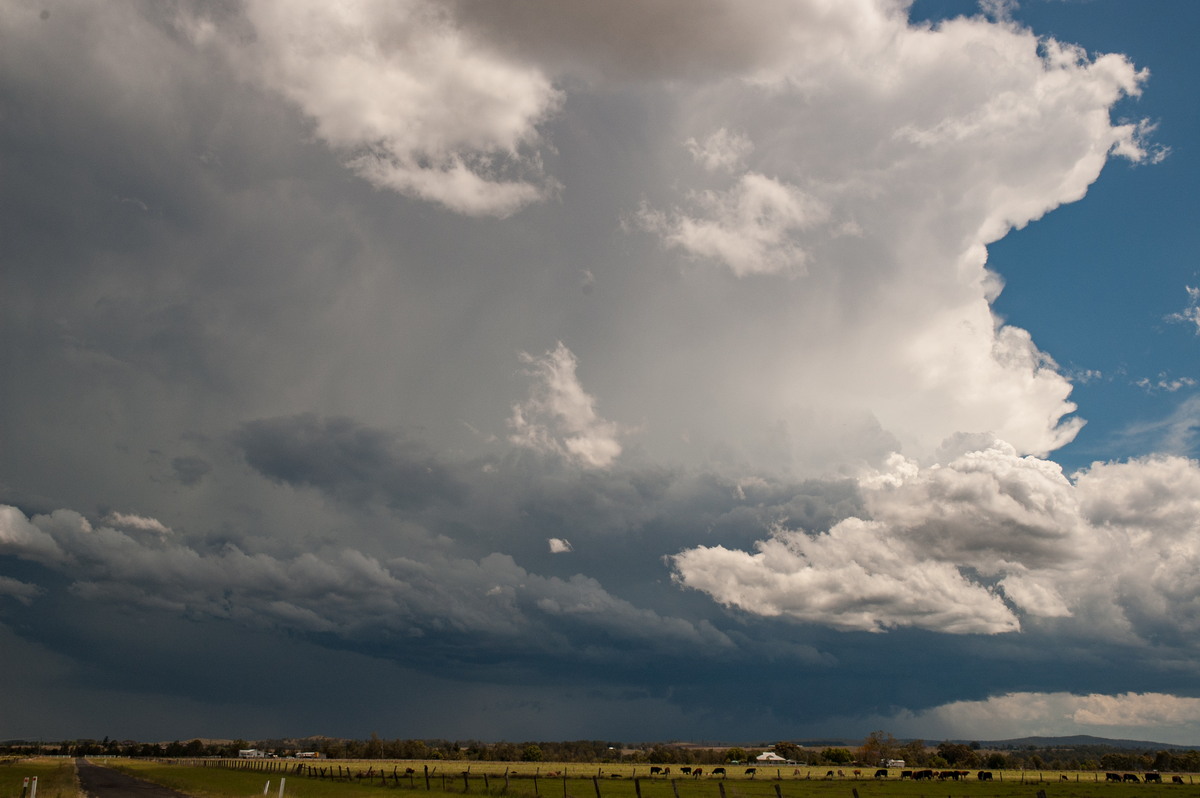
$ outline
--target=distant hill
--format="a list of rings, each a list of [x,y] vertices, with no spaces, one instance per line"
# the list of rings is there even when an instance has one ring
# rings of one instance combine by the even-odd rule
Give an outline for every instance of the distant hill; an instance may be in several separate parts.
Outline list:
[[[983,750],[1018,750],[1032,747],[1038,749],[1095,747],[1106,747],[1121,750],[1191,750],[1200,749],[1200,744],[1185,745],[1139,740],[1107,738],[1088,735],[1066,736],[1032,736],[994,741],[961,739],[952,739],[947,742],[968,744],[976,741]],[[856,748],[862,745],[862,739],[821,738],[790,741],[807,748],[841,747]],[[925,739],[926,745],[935,746],[944,740]],[[912,739],[897,739],[903,745]]]
[[[1075,735],[1058,737],[1032,736],[1007,740],[980,742],[981,747],[1001,749],[1013,749],[1033,746],[1037,748],[1078,747],[1098,747],[1103,746],[1121,749],[1152,750],[1192,750],[1200,747],[1196,745],[1185,745],[1139,740],[1105,738],[1087,735]]]

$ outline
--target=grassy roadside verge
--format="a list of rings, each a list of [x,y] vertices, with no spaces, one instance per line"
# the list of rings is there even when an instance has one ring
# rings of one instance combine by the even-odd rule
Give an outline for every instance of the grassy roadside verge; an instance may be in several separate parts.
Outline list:
[[[25,778],[37,777],[38,781],[37,794],[38,798],[78,798],[80,794],[75,773],[74,760],[70,758],[48,757],[8,759],[0,761],[0,798],[21,798]]]

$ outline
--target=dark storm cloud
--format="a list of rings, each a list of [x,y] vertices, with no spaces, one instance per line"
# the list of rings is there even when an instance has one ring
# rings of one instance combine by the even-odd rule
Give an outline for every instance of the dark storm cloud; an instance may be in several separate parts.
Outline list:
[[[261,420],[247,423],[234,436],[235,443],[243,453],[249,465],[271,480],[320,490],[339,501],[351,504],[378,501],[397,509],[413,509],[435,501],[459,502],[465,498],[467,488],[422,445],[361,425],[348,418],[319,418],[311,413],[293,417]]]

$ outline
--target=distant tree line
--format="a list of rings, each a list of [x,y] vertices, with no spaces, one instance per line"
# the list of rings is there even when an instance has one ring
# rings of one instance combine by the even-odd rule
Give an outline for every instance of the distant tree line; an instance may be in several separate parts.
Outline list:
[[[977,742],[968,743],[944,741],[933,746],[922,740],[899,741],[883,730],[869,734],[857,748],[837,745],[817,746],[786,742],[760,747],[730,747],[651,743],[633,745],[600,740],[503,742],[457,741],[438,739],[383,739],[374,733],[367,739],[314,738],[211,742],[194,739],[187,742],[156,743],[109,739],[83,739],[54,742],[10,741],[0,743],[0,754],[168,758],[237,757],[239,750],[256,748],[284,758],[302,751],[315,752],[328,759],[399,759],[522,762],[545,762],[711,765],[750,761],[768,750],[796,765],[881,767],[891,760],[903,760],[907,768],[1070,770],[1200,772],[1200,750],[1161,750],[1124,749],[1104,744],[1041,746],[986,750]]]

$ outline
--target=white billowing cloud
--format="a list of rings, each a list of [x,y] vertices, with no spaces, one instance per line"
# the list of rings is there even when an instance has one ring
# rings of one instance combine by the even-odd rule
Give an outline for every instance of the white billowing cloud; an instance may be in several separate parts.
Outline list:
[[[561,96],[541,70],[502,55],[484,41],[463,31],[444,5],[424,0],[400,3],[365,0],[335,3],[252,0],[245,8],[254,36],[228,37],[224,43],[246,77],[291,99],[314,123],[317,136],[344,155],[349,166],[375,185],[434,202],[463,214],[506,216],[552,192],[553,183],[545,178],[536,151],[541,139],[536,127],[557,109]]]
[[[1104,635],[1116,639],[1189,635],[1200,629],[1200,463],[1179,457],[1156,457],[1119,464],[1098,463],[1068,479],[1056,463],[1019,454],[999,440],[986,448],[967,452],[942,465],[922,467],[899,456],[860,482],[868,519],[849,518],[818,534],[778,527],[752,553],[704,546],[683,551],[672,559],[677,583],[708,593],[715,601],[753,614],[869,631],[908,626],[952,633],[994,633],[1016,631],[1028,623],[1059,622],[1080,636]]]
[[[899,541],[882,539],[877,525],[854,518],[836,525],[828,534],[813,536],[778,528],[769,539],[758,543],[754,554],[718,547],[697,547],[672,558],[679,583],[706,592],[720,603],[766,617],[781,617],[853,631],[880,631],[899,626],[915,626],[952,633],[999,633],[1017,630],[1018,621],[996,594],[964,578],[951,563],[922,560],[919,552]]]
[[[513,406],[509,424],[512,431],[510,441],[517,445],[543,452],[559,454],[569,461],[586,467],[603,468],[612,464],[622,451],[618,425],[601,418],[595,409],[596,399],[583,390],[576,373],[577,361],[574,354],[560,341],[555,348],[538,357],[522,353],[522,359],[528,366],[528,374],[535,380],[527,399]]]
[[[928,734],[931,730],[943,737],[1002,739],[1028,735],[1060,736],[1082,734],[1143,739],[1190,744],[1200,732],[1200,698],[1153,692],[1141,693],[1131,692],[1113,695],[1092,693],[1082,695],[1063,692],[1013,692],[978,701],[957,701],[919,712],[877,719],[902,734]]]
[[[742,175],[736,184],[725,192],[705,191],[692,197],[698,213],[694,216],[679,210],[666,214],[643,208],[638,215],[643,228],[660,233],[666,244],[683,250],[691,255],[710,258],[723,262],[738,276],[757,274],[803,274],[807,255],[794,236],[800,232],[824,220],[828,214],[824,205],[796,187],[758,173],[750,172]],[[728,158],[728,153],[706,157]]]
[[[935,27],[909,26],[903,4],[879,1],[837,4],[800,3],[785,28],[792,46],[765,55],[753,67],[680,93],[680,138],[698,166],[690,180],[677,177],[678,198],[657,194],[637,212],[641,226],[673,251],[721,264],[735,274],[804,275],[778,293],[787,297],[757,338],[731,336],[730,355],[772,346],[775,356],[714,367],[713,384],[695,387],[693,393],[718,396],[745,385],[737,400],[743,412],[786,425],[798,454],[832,448],[848,460],[874,458],[868,437],[842,435],[838,444],[823,440],[806,418],[824,413],[842,428],[855,413],[867,414],[910,455],[925,457],[945,438],[958,432],[995,434],[1022,452],[1044,456],[1072,440],[1084,422],[1072,417],[1071,383],[1025,331],[1002,323],[990,309],[1001,282],[986,269],[987,245],[1066,202],[1079,200],[1111,156],[1152,161],[1141,123],[1113,124],[1109,111],[1120,98],[1137,95],[1147,75],[1118,54],[1091,58],[1079,48],[1040,38],[1016,25],[979,16],[946,21]]]
[[[559,538],[549,538],[548,541],[549,551],[554,554],[571,552],[573,548],[571,544],[568,540]]]

